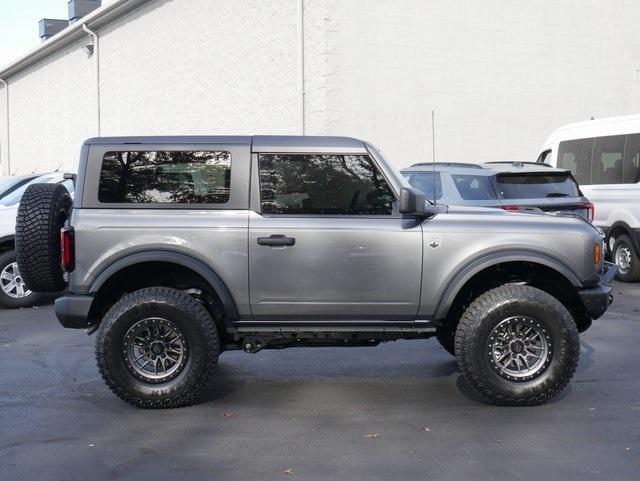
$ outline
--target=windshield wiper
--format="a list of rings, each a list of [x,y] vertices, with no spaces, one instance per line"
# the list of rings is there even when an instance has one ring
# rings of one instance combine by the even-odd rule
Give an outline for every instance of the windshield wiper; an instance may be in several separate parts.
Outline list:
[[[546,193],[545,197],[549,198],[552,197],[569,197],[570,195],[565,193],[557,192]]]

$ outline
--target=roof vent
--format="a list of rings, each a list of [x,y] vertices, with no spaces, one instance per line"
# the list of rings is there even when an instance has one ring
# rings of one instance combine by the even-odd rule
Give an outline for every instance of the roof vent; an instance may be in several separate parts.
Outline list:
[[[72,24],[101,6],[101,0],[68,0],[68,16],[69,20],[68,23]]]
[[[47,40],[67,27],[68,27],[69,23],[67,20],[55,19],[43,19],[39,21],[39,36],[42,42]]]

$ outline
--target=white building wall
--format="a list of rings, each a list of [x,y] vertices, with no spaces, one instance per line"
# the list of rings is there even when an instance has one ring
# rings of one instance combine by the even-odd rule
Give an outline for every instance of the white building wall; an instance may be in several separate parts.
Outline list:
[[[360,136],[376,143],[397,166],[431,159],[431,110],[436,110],[436,152],[439,160],[471,161],[532,158],[548,133],[563,123],[596,117],[640,112],[640,9],[633,0],[583,0],[516,2],[509,0],[486,0],[482,2],[401,0],[304,0],[304,63],[305,133]],[[297,134],[301,130],[298,102],[300,97],[298,15],[299,0],[157,0],[100,31],[101,135],[208,134]],[[11,172],[25,173],[34,170],[75,169],[81,141],[97,134],[94,57],[86,57],[78,44],[10,79]],[[4,92],[0,88],[0,120],[4,115]],[[0,153],[5,147],[4,128],[0,128]],[[2,170],[6,172],[6,159],[2,158]]]
[[[2,172],[6,174],[9,167],[12,174],[23,174],[33,172],[44,172],[58,169],[76,169],[82,140],[95,134],[95,117],[96,105],[94,98],[93,70],[86,65],[86,56],[80,53],[80,44],[55,54],[44,62],[9,79],[9,95],[10,167],[6,161],[6,156],[2,160]],[[4,145],[2,152],[6,151],[5,127],[2,123],[0,143]],[[2,91],[2,112],[4,113],[4,91]]]
[[[332,63],[335,67],[328,79],[329,90],[337,92],[329,107],[327,132],[366,138],[376,143],[399,166],[431,159],[431,109],[436,111],[436,155],[439,160],[462,161],[482,161],[500,159],[532,159],[548,134],[563,123],[607,116],[640,112],[640,7],[635,0],[539,0],[526,2],[507,0],[464,1],[380,0],[342,0],[335,2],[330,37]]]

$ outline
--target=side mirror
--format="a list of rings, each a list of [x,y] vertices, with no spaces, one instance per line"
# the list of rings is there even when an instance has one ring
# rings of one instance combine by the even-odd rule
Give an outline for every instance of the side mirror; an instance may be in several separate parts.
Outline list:
[[[411,188],[403,187],[400,192],[399,207],[399,214],[420,215],[424,215],[425,211],[425,197],[421,192]]]

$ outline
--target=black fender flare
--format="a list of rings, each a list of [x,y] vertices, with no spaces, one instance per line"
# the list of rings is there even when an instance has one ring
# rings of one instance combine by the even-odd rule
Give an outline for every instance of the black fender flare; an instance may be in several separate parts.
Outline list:
[[[640,240],[638,235],[636,234],[637,230],[635,230],[624,221],[615,221],[607,230],[607,234],[606,239],[608,244],[612,232],[619,228],[624,230],[631,239],[634,245],[636,253],[640,255]]]
[[[202,261],[186,254],[168,250],[153,250],[128,254],[114,261],[101,271],[99,275],[94,278],[89,287],[89,292],[93,294],[97,293],[107,280],[120,271],[125,268],[137,264],[149,262],[164,262],[176,264],[191,269],[206,280],[218,296],[225,309],[226,314],[229,321],[234,321],[239,319],[239,315],[236,304],[230,291],[219,275],[209,266]]]
[[[574,271],[559,260],[549,255],[533,251],[510,250],[486,254],[468,263],[460,269],[456,273],[442,292],[436,305],[434,319],[444,319],[446,316],[456,296],[470,278],[483,270],[498,264],[509,262],[529,262],[542,265],[553,269],[562,275],[577,288],[582,288],[582,283]]]

